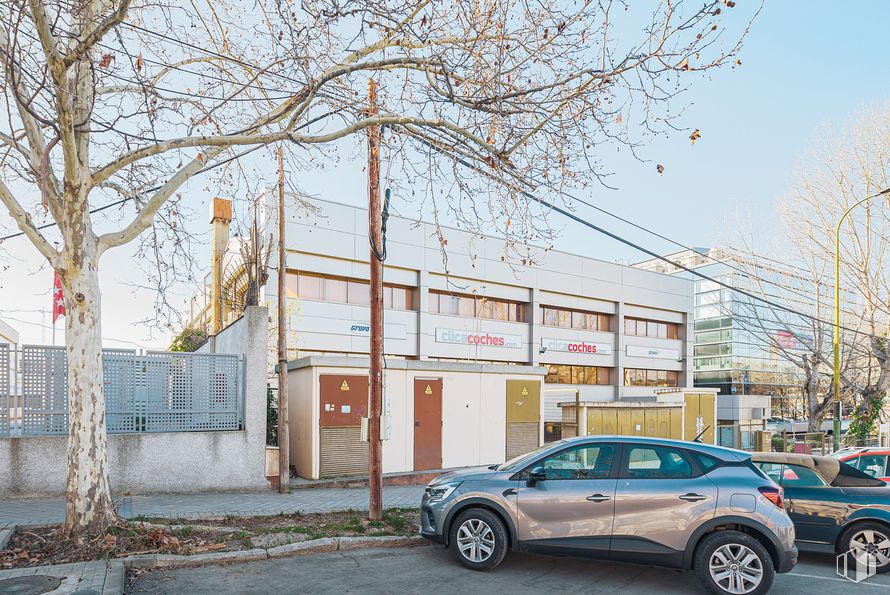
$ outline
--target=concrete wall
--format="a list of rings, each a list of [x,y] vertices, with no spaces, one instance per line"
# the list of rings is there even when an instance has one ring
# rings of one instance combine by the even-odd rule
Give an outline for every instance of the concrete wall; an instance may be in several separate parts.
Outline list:
[[[266,486],[264,470],[266,399],[266,358],[268,319],[266,308],[249,308],[244,316],[198,350],[207,353],[245,353],[245,429],[241,431],[188,432],[112,435],[108,436],[109,479],[114,493],[187,492],[211,490],[241,490],[260,489]],[[0,438],[0,498],[63,495],[67,474],[67,437],[44,437]]]

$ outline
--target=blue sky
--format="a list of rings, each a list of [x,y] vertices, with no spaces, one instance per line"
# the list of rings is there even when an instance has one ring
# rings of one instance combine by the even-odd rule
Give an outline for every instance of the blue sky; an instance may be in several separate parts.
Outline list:
[[[617,190],[594,187],[581,197],[693,247],[719,245],[733,239],[737,216],[748,214],[764,234],[775,222],[776,205],[790,189],[797,165],[806,161],[813,140],[825,127],[842,126],[858,109],[890,100],[887,79],[890,50],[885,29],[890,20],[890,2],[813,2],[773,0],[765,5],[746,42],[740,68],[719,70],[696,82],[679,100],[689,105],[681,124],[701,130],[701,139],[692,146],[687,131],[656,139],[640,151],[646,162],[640,162],[610,146],[603,152],[605,167],[614,174],[609,181]],[[125,284],[139,280],[128,247],[106,255],[102,263],[103,335],[147,347],[166,347],[167,336],[133,324],[151,314],[152,296]],[[16,258],[2,275],[17,282],[0,284],[0,315],[20,330],[26,342],[50,341],[38,307],[44,298],[48,309],[52,274],[27,241],[20,240],[20,249],[6,245]],[[346,150],[356,158],[342,161],[335,172],[307,176],[307,190],[335,200],[357,203],[365,201],[364,150]],[[609,260],[619,257],[634,263],[645,256],[574,224],[566,223],[556,244],[558,248]],[[670,253],[675,247],[579,206],[578,213],[657,251]],[[208,200],[200,182],[188,189],[196,203]],[[197,226],[205,226],[205,206],[194,204]],[[664,175],[657,175],[656,163],[665,165]],[[267,180],[275,179],[270,161]],[[116,341],[108,346],[133,346]]]

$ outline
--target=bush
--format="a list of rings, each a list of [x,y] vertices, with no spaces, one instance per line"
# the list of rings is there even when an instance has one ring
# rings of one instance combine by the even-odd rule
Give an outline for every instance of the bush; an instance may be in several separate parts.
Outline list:
[[[169,348],[169,351],[180,352],[195,352],[207,339],[207,334],[203,329],[195,327],[185,327],[179,334],[175,336]]]

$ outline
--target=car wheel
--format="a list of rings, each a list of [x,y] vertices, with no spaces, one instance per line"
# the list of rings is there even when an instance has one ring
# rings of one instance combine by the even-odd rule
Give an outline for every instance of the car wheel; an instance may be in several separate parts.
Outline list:
[[[886,526],[878,523],[866,522],[854,525],[846,530],[840,540],[838,554],[847,553],[855,563],[868,564],[873,558],[878,573],[890,571],[890,529]]]
[[[487,510],[479,508],[473,508],[459,514],[451,525],[449,546],[456,558],[464,565],[475,570],[490,570],[500,564],[506,554],[508,537],[503,523],[498,516]]]
[[[696,574],[703,585],[711,592],[721,595],[759,595],[767,592],[771,588],[775,574],[773,562],[769,554],[759,541],[744,533],[726,530],[714,533],[704,538],[697,547],[694,558],[694,566]]]

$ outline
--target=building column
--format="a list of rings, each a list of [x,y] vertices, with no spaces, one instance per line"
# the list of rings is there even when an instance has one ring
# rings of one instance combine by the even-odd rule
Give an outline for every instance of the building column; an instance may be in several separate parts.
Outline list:
[[[616,305],[616,314],[614,317],[616,328],[613,329],[617,338],[616,344],[615,365],[615,391],[614,400],[619,401],[624,397],[624,363],[626,351],[626,338],[624,333],[625,321],[625,305],[622,299]]]
[[[429,273],[426,271],[417,271],[417,286],[416,293],[418,301],[418,309],[417,339],[416,346],[418,359],[425,360],[429,359],[428,352],[424,347],[424,338],[427,331],[431,334],[435,332],[433,328],[427,328],[429,324]]]
[[[528,335],[529,337],[529,356],[528,361],[533,365],[540,365],[540,349],[541,343],[540,326],[543,322],[540,304],[540,292],[538,288],[531,288],[529,291],[529,299],[527,316],[529,327]]]

